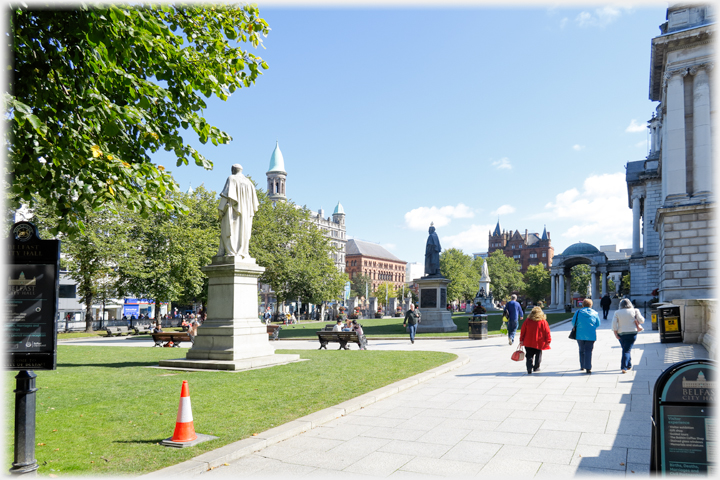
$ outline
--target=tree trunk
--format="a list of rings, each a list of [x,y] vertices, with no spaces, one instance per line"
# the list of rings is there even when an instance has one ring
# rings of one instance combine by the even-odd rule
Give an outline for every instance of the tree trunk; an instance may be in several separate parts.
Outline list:
[[[159,321],[160,313],[159,315],[160,307],[160,303],[159,299],[156,298],[154,301],[155,301],[154,315],[154,319],[156,323]]]
[[[91,293],[88,293],[85,297],[86,312],[85,316],[86,326],[86,333],[93,333],[93,328],[92,323],[93,323],[91,311],[92,309],[92,301],[93,297]]]

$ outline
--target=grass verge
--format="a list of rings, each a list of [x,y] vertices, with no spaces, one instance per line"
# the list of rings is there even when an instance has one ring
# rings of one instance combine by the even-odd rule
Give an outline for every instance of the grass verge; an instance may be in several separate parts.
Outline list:
[[[381,336],[386,337],[404,337],[408,335],[402,325],[403,317],[392,317],[394,318],[368,319],[363,319],[359,321],[363,328],[364,335],[369,338]],[[294,338],[313,339],[317,338],[316,332],[321,329],[327,324],[333,322],[309,322],[292,325],[283,325],[278,337],[287,339]],[[458,328],[456,332],[436,333],[418,333],[416,337],[447,337],[468,336],[468,322],[471,317],[466,314],[453,314],[452,319]],[[502,313],[488,314],[488,334],[500,334],[500,329],[502,322]],[[548,324],[553,324],[570,318],[572,314],[562,313],[552,313],[547,315]]]
[[[336,351],[277,350],[278,353],[296,353],[308,361],[245,372],[179,372],[150,368],[163,359],[178,358],[176,349],[62,346],[58,346],[58,370],[37,372],[36,457],[40,466],[39,474],[142,474],[184,461],[203,453],[242,439],[451,361],[457,355],[440,352]],[[181,450],[162,446],[158,443],[171,436],[174,430],[182,380],[188,380],[196,432],[216,436],[220,438]],[[6,372],[6,437],[8,469],[13,458],[13,425],[15,372]]]

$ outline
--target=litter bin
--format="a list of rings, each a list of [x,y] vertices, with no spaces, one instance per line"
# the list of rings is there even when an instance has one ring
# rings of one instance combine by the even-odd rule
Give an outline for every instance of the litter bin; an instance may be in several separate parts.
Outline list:
[[[570,304],[566,304],[564,305],[565,313],[571,313],[572,307]]]
[[[652,330],[658,330],[658,307],[662,306],[663,305],[667,305],[667,303],[663,302],[658,302],[660,303],[655,303],[651,304],[651,316]]]
[[[681,325],[680,310],[679,306],[668,304],[658,306],[658,323],[661,343],[683,342]]]
[[[472,319],[468,322],[469,336],[470,339],[488,339],[487,317],[489,317],[485,314],[477,314],[472,316]]]

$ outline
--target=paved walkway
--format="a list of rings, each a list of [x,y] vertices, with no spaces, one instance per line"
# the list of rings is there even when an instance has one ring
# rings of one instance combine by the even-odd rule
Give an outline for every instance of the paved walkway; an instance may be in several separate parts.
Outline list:
[[[192,475],[203,480],[229,476],[260,478],[311,477],[375,477],[408,478],[494,476],[510,474],[514,477],[571,476],[578,474],[599,474],[647,476],[649,472],[651,396],[654,381],[666,367],[681,360],[707,357],[707,351],[700,345],[660,344],[658,331],[652,331],[648,320],[632,352],[634,369],[626,374],[620,373],[620,346],[612,334],[609,320],[602,322],[594,349],[592,375],[580,371],[576,342],[568,339],[569,323],[553,327],[552,349],[544,353],[541,371],[528,376],[523,362],[512,362],[509,357],[514,349],[503,336],[483,340],[419,340],[412,346],[408,341],[388,340],[370,341],[369,348],[376,350],[436,350],[453,352],[469,357],[469,363],[305,432],[208,471]],[[277,348],[317,348],[317,341],[278,343]]]

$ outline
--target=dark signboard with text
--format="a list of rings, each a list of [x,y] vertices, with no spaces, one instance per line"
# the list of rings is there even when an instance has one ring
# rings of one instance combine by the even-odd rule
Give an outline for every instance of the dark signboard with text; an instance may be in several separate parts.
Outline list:
[[[8,368],[14,370],[56,369],[56,328],[58,305],[60,241],[56,240],[41,240],[34,225],[28,222],[19,222],[12,226],[8,243],[10,251],[10,265],[8,265],[6,306],[8,313],[8,319],[6,344],[10,355]]]
[[[667,369],[656,381],[653,394],[653,424],[651,452],[651,471],[663,475],[712,474],[715,463],[712,454],[715,442],[715,422],[713,405],[714,401],[715,364],[710,360],[698,359],[677,363]]]

